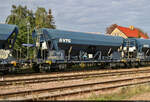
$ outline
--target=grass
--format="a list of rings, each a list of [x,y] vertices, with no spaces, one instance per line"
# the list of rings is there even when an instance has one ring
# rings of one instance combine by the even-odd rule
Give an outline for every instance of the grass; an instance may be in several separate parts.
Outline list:
[[[150,92],[150,84],[146,84],[144,85],[140,85],[129,87],[125,87],[121,88],[119,92],[115,92],[110,94],[101,94],[97,95],[93,93],[88,99],[89,100],[98,100],[102,101],[105,100],[103,101],[112,100],[125,100],[123,99],[127,100],[132,97],[136,95],[144,94],[145,93]]]

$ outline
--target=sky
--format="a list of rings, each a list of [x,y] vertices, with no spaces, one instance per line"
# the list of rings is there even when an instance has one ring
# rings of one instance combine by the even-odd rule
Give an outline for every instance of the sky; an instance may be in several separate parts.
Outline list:
[[[140,28],[145,32],[147,32],[150,36],[150,0],[0,0],[0,23],[4,23],[6,19],[7,16],[10,15],[11,7],[13,5],[20,5],[24,6],[26,5],[28,9],[32,9],[34,11],[39,7],[44,7],[48,12],[48,8],[52,10],[52,14],[54,17],[54,19],[57,29],[68,30],[84,32],[99,32],[103,34],[106,32],[106,28],[110,26],[112,24],[117,24],[121,26],[128,27],[131,25]]]

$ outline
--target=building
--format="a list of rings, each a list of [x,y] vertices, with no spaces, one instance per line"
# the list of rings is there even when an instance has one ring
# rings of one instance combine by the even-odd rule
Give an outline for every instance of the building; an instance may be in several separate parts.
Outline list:
[[[120,36],[124,38],[139,38],[148,39],[149,37],[144,34],[137,29],[133,27],[135,26],[130,26],[129,28],[125,27],[118,26],[112,31],[111,35],[116,36]]]

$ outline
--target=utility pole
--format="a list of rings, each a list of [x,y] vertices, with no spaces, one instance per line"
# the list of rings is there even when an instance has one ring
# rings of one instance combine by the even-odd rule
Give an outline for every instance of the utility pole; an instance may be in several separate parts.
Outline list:
[[[28,32],[27,37],[27,44],[29,44],[29,40],[30,28],[30,22],[28,22],[27,25],[27,34]],[[29,46],[27,46],[27,60],[29,57]]]

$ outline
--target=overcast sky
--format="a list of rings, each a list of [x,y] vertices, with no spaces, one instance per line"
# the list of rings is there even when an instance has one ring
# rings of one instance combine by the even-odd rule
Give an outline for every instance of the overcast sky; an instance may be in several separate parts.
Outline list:
[[[142,29],[150,35],[150,0],[0,0],[0,23],[4,23],[6,18],[10,13],[11,7],[13,4],[16,5],[26,5],[30,10],[31,8],[34,12],[35,11],[37,7],[43,7],[47,9],[45,10],[52,9],[52,13],[54,17],[54,19],[56,23],[56,27],[59,29],[65,30],[69,30],[85,32],[98,32],[105,33],[106,27],[110,26],[110,25],[115,23],[121,26],[129,27],[131,25],[138,27]]]

